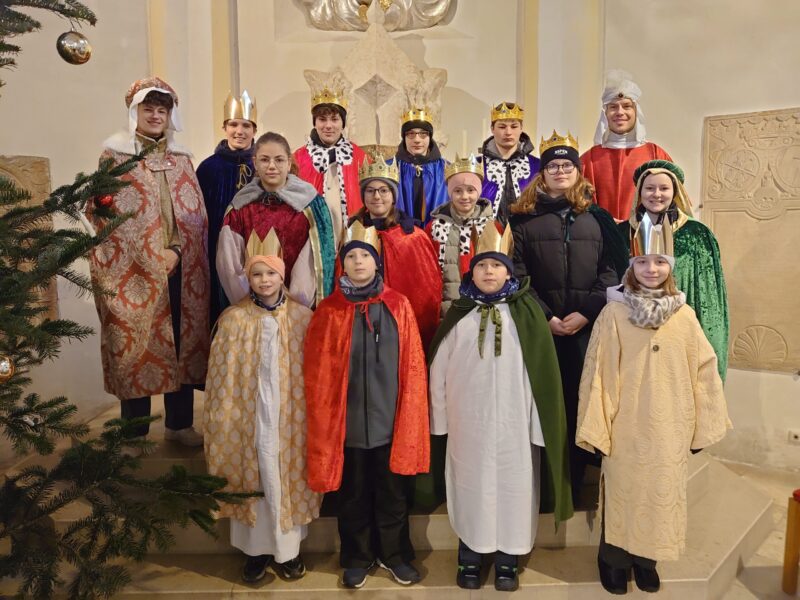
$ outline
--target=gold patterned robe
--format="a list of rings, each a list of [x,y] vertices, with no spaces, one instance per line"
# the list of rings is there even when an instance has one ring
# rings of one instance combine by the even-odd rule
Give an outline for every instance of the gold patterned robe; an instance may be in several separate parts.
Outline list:
[[[686,547],[688,457],[691,449],[702,449],[722,439],[730,425],[715,353],[705,336],[691,307],[685,304],[657,329],[636,327],[628,319],[630,309],[625,303],[612,301],[601,312],[593,328],[581,381],[576,444],[589,451],[599,450],[605,455],[602,462],[602,487],[606,542],[622,548],[635,555],[656,560],[675,560]]]
[[[258,449],[263,440],[258,439],[257,402],[280,401],[278,429],[263,433],[279,438],[277,475],[279,479],[281,507],[270,507],[284,533],[295,526],[306,524],[318,516],[321,497],[306,485],[305,441],[306,429],[303,365],[303,343],[307,326],[312,314],[311,310],[289,298],[273,312],[258,307],[249,296],[223,312],[218,322],[209,359],[204,415],[205,453],[209,474],[228,478],[227,491],[241,492],[262,491],[270,482],[261,481],[259,473]],[[229,516],[251,526],[256,525],[255,497],[240,505],[223,505],[218,516]],[[279,390],[278,399],[274,398],[273,390]]]

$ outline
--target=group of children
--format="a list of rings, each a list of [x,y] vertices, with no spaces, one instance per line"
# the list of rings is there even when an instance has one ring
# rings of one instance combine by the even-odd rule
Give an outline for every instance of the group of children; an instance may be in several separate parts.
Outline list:
[[[686,540],[686,456],[720,440],[729,426],[722,387],[727,339],[727,306],[716,240],[692,215],[679,167],[664,158],[643,161],[633,170],[628,220],[618,220],[598,206],[601,192],[587,178],[575,138],[552,133],[533,158],[518,104],[502,103],[492,110],[493,137],[485,142],[483,159],[470,156],[447,163],[440,156],[426,110],[414,107],[404,118],[401,143],[394,160],[370,159],[342,134],[347,106],[338,94],[325,89],[312,100],[313,129],[308,143],[293,153],[284,137],[271,131],[255,139],[255,103],[245,94],[226,103],[225,140],[197,170],[208,217],[209,265],[178,275],[191,235],[181,229],[188,195],[169,190],[175,166],[144,165],[154,184],[153,246],[163,245],[166,263],[160,276],[170,287],[155,306],[172,313],[174,353],[181,363],[184,339],[192,339],[171,291],[182,281],[187,295],[210,289],[212,322],[216,321],[205,380],[204,441],[209,472],[227,478],[230,491],[263,491],[263,496],[221,509],[231,520],[231,543],[247,555],[242,579],[257,582],[271,563],[286,578],[300,578],[306,572],[299,548],[326,492],[336,491],[343,585],[359,589],[376,564],[403,585],[419,582],[407,519],[416,475],[426,473],[436,498],[437,476],[443,479],[450,522],[459,539],[457,584],[467,590],[480,588],[482,555],[494,554],[495,589],[509,592],[518,588],[518,559],[533,550],[539,512],[554,512],[556,523],[569,519],[580,502],[584,467],[602,460],[602,532],[597,564],[602,584],[611,593],[625,593],[631,568],[641,590],[659,590],[656,561],[676,559]],[[618,149],[645,132],[625,80],[604,104],[599,137]],[[160,135],[140,128],[149,94],[175,95],[158,79],[140,82],[129,103],[137,149],[163,143],[168,158],[177,105],[167,109]],[[125,245],[118,239],[92,256],[93,277]],[[118,358],[119,332],[104,337],[104,368]],[[693,308],[717,306],[724,319],[701,326]],[[169,426],[167,432],[191,446],[193,428]],[[98,299],[100,315],[122,312],[126,299],[119,306]],[[173,234],[158,225],[159,204],[162,220],[178,222]],[[600,163],[619,159],[601,152]]]

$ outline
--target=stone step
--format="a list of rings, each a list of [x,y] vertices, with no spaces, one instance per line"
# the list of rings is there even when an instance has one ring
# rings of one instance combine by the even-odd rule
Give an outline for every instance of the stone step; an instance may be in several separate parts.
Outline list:
[[[719,599],[735,577],[739,565],[750,557],[772,528],[771,498],[712,459],[703,459],[709,490],[689,508],[687,548],[680,560],[660,563],[659,568],[663,583],[659,598],[682,600]],[[184,598],[201,599],[244,597],[259,598],[341,598],[352,592],[341,587],[337,554],[306,551],[305,558],[309,571],[303,580],[288,582],[271,573],[257,586],[247,586],[240,581],[242,555],[228,553],[151,555],[145,562],[129,566],[133,581],[115,598],[180,600]],[[518,598],[534,597],[538,600],[585,600],[605,597],[596,571],[596,545],[585,544],[554,548],[537,547],[531,556],[523,559]],[[494,591],[490,569],[485,569],[486,584],[483,589],[468,594],[455,585],[456,553],[453,549],[425,550],[417,547],[418,565],[424,579],[420,584],[406,588],[391,581],[384,570],[377,569],[357,595],[364,598],[435,598],[439,600],[454,598],[501,598],[506,596]],[[0,595],[14,593],[16,581],[0,581]],[[651,598],[630,584],[632,598]]]

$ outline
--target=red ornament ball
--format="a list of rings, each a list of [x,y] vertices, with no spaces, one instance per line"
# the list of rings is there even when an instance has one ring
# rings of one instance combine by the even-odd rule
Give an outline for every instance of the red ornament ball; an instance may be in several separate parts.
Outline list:
[[[105,195],[97,198],[97,204],[103,207],[107,207],[111,205],[113,201],[113,196],[109,194]]]

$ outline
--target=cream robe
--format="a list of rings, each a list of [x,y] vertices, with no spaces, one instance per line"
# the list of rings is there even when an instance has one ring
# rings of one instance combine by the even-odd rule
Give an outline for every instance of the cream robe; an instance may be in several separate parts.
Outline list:
[[[302,370],[303,339],[311,314],[309,309],[289,299],[274,312],[259,308],[248,297],[222,313],[212,345],[206,391],[204,419],[206,454],[209,473],[228,478],[227,491],[263,491],[265,498],[248,501],[242,505],[223,505],[219,516],[231,516],[231,544],[250,555],[273,554],[277,562],[286,562],[298,555],[300,543],[307,533],[307,523],[318,516],[321,496],[307,488],[305,460],[305,407]]]
[[[576,444],[589,451],[598,449],[604,454],[602,470],[606,543],[620,547],[635,555],[656,560],[676,560],[685,547],[687,516],[687,461],[690,449],[704,448],[722,439],[730,425],[721,381],[717,370],[715,353],[705,336],[691,307],[684,305],[657,330],[636,327],[628,319],[630,308],[621,302],[609,302],[594,324],[581,381]]]
[[[488,319],[484,344],[484,358],[480,357],[478,350],[480,312],[476,309],[459,321],[441,343],[430,369],[431,413],[431,434],[436,435],[448,434],[445,474],[448,512],[451,525],[461,540],[477,553],[489,553],[499,550],[512,555],[526,554],[532,550],[538,523],[539,493],[539,447],[545,444],[535,402],[523,359],[517,330],[507,304],[497,304],[502,320],[502,350],[500,356],[494,356],[495,326]]]

